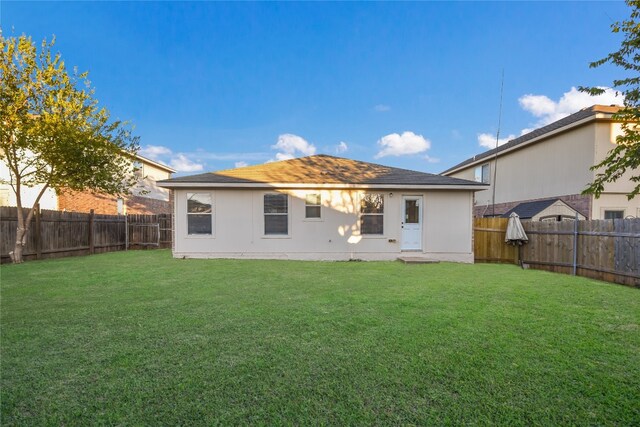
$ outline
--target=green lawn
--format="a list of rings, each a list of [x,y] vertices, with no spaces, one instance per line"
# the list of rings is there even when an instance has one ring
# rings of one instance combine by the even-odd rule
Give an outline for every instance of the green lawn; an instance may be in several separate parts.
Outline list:
[[[320,424],[490,424],[637,425],[640,421],[640,291],[627,287],[503,265],[460,265],[456,264],[406,265],[396,262],[309,262],[230,260],[173,260],[165,250],[128,252],[1,266],[1,425],[57,425]]]

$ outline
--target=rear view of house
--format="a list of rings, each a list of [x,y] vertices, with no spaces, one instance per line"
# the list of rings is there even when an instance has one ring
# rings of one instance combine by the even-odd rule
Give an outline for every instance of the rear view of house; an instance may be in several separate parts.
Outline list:
[[[174,257],[213,258],[269,258],[335,260],[361,259],[372,260],[394,259],[403,254],[448,261],[473,262],[472,237],[473,193],[486,187],[481,183],[324,155],[316,155],[302,158],[160,181],[157,185],[173,190],[174,212]]]

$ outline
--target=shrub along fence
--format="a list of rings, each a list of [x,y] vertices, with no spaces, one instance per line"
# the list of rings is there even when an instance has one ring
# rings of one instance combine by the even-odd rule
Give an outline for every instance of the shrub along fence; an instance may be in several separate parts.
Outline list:
[[[24,259],[27,260],[65,257],[132,249],[171,247],[171,214],[151,215],[106,215],[90,213],[67,212],[37,209],[30,226],[27,244],[24,250]],[[8,253],[14,250],[17,222],[17,207],[0,207],[0,263],[12,262]]]
[[[504,242],[508,218],[476,218],[474,222],[474,241],[475,261],[480,262],[490,262],[521,263],[526,267],[582,276],[607,281],[640,287],[640,218],[613,220],[568,221],[556,222],[524,221],[522,223],[530,241],[519,249]]]

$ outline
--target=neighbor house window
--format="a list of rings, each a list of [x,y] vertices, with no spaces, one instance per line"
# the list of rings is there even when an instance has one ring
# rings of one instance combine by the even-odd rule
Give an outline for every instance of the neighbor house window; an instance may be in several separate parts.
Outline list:
[[[489,184],[490,182],[490,166],[488,163],[483,165],[475,168],[474,178],[476,182],[480,182],[485,184]]]
[[[212,197],[210,193],[187,193],[187,215],[188,235],[212,235],[213,213]]]
[[[288,235],[288,196],[285,194],[273,193],[275,194],[264,194],[264,235]]]
[[[143,174],[144,172],[143,166],[142,162],[138,161],[134,161],[133,164],[135,178],[141,179],[145,176]]]
[[[321,218],[321,198],[320,194],[307,194],[305,202],[305,218],[310,219],[317,219]]]
[[[624,217],[624,210],[605,210],[604,213],[604,218],[605,220],[610,219],[623,219]]]
[[[365,194],[361,201],[361,234],[366,235],[382,235],[384,230],[383,224],[384,220],[384,198],[382,193],[370,193],[369,194]]]

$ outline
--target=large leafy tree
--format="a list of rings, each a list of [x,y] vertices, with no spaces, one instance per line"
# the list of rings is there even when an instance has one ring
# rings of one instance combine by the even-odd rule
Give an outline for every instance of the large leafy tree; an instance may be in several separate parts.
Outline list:
[[[47,189],[62,190],[88,190],[109,194],[124,194],[135,182],[132,159],[138,149],[138,140],[132,134],[128,123],[110,119],[110,113],[98,104],[86,73],[68,72],[60,54],[52,52],[55,40],[42,42],[39,50],[29,36],[4,37],[0,29],[0,159],[8,167],[10,178],[7,182],[15,193],[17,204],[18,223],[12,260],[17,263],[22,262],[30,224],[37,205]],[[39,193],[32,206],[23,206],[24,192],[26,187],[39,188]]]
[[[617,137],[616,146],[607,154],[606,158],[591,168],[596,172],[594,180],[583,192],[599,197],[604,190],[606,183],[613,182],[622,177],[628,170],[631,174],[630,180],[636,185],[627,195],[630,200],[640,193],[640,175],[639,171],[640,161],[640,14],[640,0],[626,0],[627,5],[632,9],[629,18],[612,24],[612,32],[625,34],[619,50],[610,54],[603,58],[590,64],[591,69],[607,64],[611,64],[626,70],[627,76],[613,81],[613,86],[617,92],[625,96],[623,108],[613,115],[613,119],[621,122],[622,134]],[[603,88],[584,87],[580,89],[593,95],[597,95],[605,92]]]

